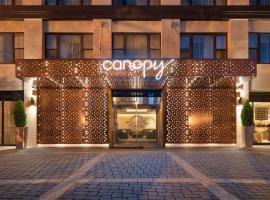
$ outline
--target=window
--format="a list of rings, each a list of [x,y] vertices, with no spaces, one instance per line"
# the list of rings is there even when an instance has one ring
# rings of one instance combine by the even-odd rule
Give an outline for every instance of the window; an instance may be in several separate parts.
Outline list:
[[[181,5],[188,6],[192,5],[195,6],[213,6],[217,5],[218,6],[225,5],[227,4],[226,0],[182,0],[181,3]]]
[[[0,63],[6,64],[11,63],[15,63],[15,60],[18,59],[23,59],[24,57],[24,41],[23,34],[19,33],[13,34],[4,33],[6,34],[0,34]]]
[[[86,59],[93,58],[93,39],[92,34],[47,34],[46,37],[46,58],[49,59]]]
[[[128,34],[122,33],[124,34],[113,34],[113,58],[121,59],[130,58],[160,58],[160,48],[161,50],[160,34]]]
[[[46,0],[46,5],[90,5],[92,4],[92,0]]]
[[[270,0],[250,0],[250,5],[257,6],[257,5],[262,6],[270,6]]]
[[[226,35],[222,34],[208,35],[210,34],[181,34],[180,39],[181,58],[188,59],[194,58],[197,59],[225,59],[227,56],[227,54]]]
[[[0,0],[0,5],[23,5],[23,0]]]
[[[255,33],[249,33],[249,58],[252,59],[256,59],[258,63],[265,64],[269,64],[270,62],[270,33],[263,33],[259,34]]]
[[[153,5],[160,5],[160,0],[113,0],[113,5],[120,5],[135,6]]]

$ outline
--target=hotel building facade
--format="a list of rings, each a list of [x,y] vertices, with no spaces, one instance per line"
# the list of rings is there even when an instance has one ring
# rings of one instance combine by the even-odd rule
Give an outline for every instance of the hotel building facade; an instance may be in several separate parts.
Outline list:
[[[263,144],[270,142],[270,83],[269,79],[270,69],[270,1],[262,0],[105,0],[0,0],[0,132],[0,145],[14,144],[14,125],[12,111],[16,100],[24,100],[27,114],[28,138],[28,147],[61,145],[116,146],[160,146],[213,145],[243,145],[243,133],[240,121],[240,112],[244,101],[248,99],[252,102],[255,122],[254,143]]]

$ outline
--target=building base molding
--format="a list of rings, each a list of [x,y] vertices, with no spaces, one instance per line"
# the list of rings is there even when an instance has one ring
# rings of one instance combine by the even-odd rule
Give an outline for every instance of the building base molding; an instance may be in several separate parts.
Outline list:
[[[165,146],[165,148],[170,148],[185,147],[236,147],[236,144],[217,144],[213,143],[205,144],[193,144],[189,143],[183,144],[176,144],[166,143]]]
[[[38,144],[38,147],[56,147],[58,148],[63,147],[61,148],[70,147],[88,147],[97,148],[95,147],[102,148],[109,148],[109,144]]]

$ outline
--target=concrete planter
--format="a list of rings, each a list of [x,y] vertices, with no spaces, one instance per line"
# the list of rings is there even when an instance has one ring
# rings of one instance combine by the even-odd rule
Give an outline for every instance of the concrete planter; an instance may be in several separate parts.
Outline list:
[[[28,129],[27,127],[18,127],[16,128],[15,129],[15,139],[16,149],[23,149],[27,147],[27,143]]]
[[[244,143],[244,147],[251,147],[253,146],[254,138],[254,126],[244,126],[243,129],[243,133],[242,131]]]

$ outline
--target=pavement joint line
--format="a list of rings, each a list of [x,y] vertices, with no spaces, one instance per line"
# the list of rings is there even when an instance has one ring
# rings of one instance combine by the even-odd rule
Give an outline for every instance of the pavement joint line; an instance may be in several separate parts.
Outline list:
[[[127,179],[123,178],[96,178],[92,177],[94,178],[82,178],[77,180],[77,182],[81,184],[94,182],[95,183],[125,183],[129,182],[146,183],[144,182],[151,183],[199,183],[197,182],[202,180],[201,179],[189,178],[131,178]],[[62,179],[19,179],[21,180],[13,179],[0,179],[0,185],[7,184],[31,184],[52,183],[59,183],[63,181],[64,179],[60,178]],[[212,178],[208,178],[214,182],[219,183],[234,183],[253,184],[270,184],[270,180],[262,179],[230,179]]]
[[[209,191],[217,197],[218,199],[223,200],[237,200],[237,198],[232,194],[227,191],[220,186],[210,178],[207,177],[207,176],[200,172],[196,169],[190,164],[183,159],[178,156],[174,153],[170,152],[167,152],[167,156],[168,155],[179,165],[187,172],[191,175]]]
[[[96,164],[104,158],[107,153],[106,151],[106,153],[102,153],[98,155],[97,155],[92,159],[91,159],[85,163],[76,171],[68,177],[54,187],[50,190],[44,193],[40,198],[40,200],[55,200],[59,198],[62,195],[72,186],[83,176],[87,173],[86,172],[96,165]]]

